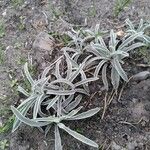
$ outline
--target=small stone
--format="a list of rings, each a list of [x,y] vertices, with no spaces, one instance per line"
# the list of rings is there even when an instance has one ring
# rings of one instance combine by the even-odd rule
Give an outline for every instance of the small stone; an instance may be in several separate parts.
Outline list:
[[[6,8],[2,14],[3,17],[6,17],[7,13],[7,12]]]
[[[54,40],[51,36],[50,38],[50,35],[45,32],[42,32],[38,34],[33,44],[32,48],[36,50],[44,51],[48,51],[52,52],[54,48]]]
[[[125,32],[121,30],[117,32],[117,36],[122,37],[125,35]]]
[[[132,79],[135,81],[140,81],[145,80],[150,76],[150,72],[148,71],[142,71],[142,72],[135,74]]]

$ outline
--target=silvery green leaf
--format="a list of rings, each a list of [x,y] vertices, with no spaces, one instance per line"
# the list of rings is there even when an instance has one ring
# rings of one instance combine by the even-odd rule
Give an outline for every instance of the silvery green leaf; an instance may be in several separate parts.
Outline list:
[[[62,150],[61,137],[60,136],[59,129],[57,125],[55,125],[55,150]]]
[[[96,108],[89,110],[85,112],[75,115],[69,118],[66,119],[68,120],[78,120],[88,118],[94,115],[100,111],[100,108]]]
[[[137,31],[142,31],[143,30],[143,26],[144,24],[143,19],[141,19],[139,25],[137,29]]]
[[[85,90],[81,88],[76,88],[75,90],[76,92],[84,94],[89,96],[90,94]]]
[[[29,97],[20,104],[17,108],[18,109],[19,109],[23,106],[27,104],[28,102],[33,101],[35,100],[37,96],[36,95],[32,95]]]
[[[134,27],[134,26],[130,20],[128,19],[125,20],[126,24],[131,28],[129,29],[135,30]]]
[[[75,87],[73,83],[66,79],[61,78],[63,79],[59,79],[55,80],[50,82],[52,83],[49,83],[49,86],[56,84],[61,83],[68,85],[72,88],[70,89],[74,89]]]
[[[46,94],[50,94],[59,95],[70,95],[75,94],[76,90],[56,90],[58,91],[54,90],[47,90]]]
[[[116,40],[117,35],[115,34],[113,30],[111,30],[110,33],[110,37],[109,48],[111,48],[111,51],[114,52],[116,48],[117,41]]]
[[[60,123],[59,122],[58,127],[62,129],[75,138],[84,143],[91,146],[98,148],[98,145],[93,141],[78,133],[65,126],[64,124]]]
[[[78,51],[74,53],[71,58],[73,66],[78,66],[77,61],[79,57],[81,54],[82,53]]]
[[[78,106],[81,101],[82,97],[82,95],[78,95],[75,99],[75,100],[68,104],[69,105],[65,108],[66,112],[68,112],[72,110]]]
[[[114,89],[118,89],[120,78],[119,74],[118,73],[114,67],[112,65],[111,74],[111,81],[114,88]]]
[[[98,78],[96,77],[91,77],[93,78],[88,78],[78,82],[74,84],[75,86],[76,87],[77,87],[84,84],[94,81],[98,80]]]
[[[91,43],[91,48],[92,46],[93,50],[90,51],[92,52],[93,51],[94,54],[96,54],[96,56],[105,57],[110,53],[108,49],[105,47],[99,44],[97,44]]]
[[[121,54],[122,58],[124,58],[130,56],[128,55],[130,54],[125,51],[118,51],[118,50],[110,54],[111,59],[112,58],[115,58],[115,56],[120,56]]]
[[[52,99],[50,101],[47,107],[46,108],[47,111],[49,109],[59,100],[60,96],[56,95],[58,96],[56,96]]]
[[[35,101],[31,101],[27,103],[28,104],[21,106],[23,107],[17,108],[20,112],[21,114],[25,116],[30,108],[31,108],[34,102]],[[20,126],[21,122],[16,116],[14,123],[13,124],[13,128],[12,132],[13,132]]]
[[[94,45],[92,45],[92,43],[91,43],[91,46],[87,48],[86,49],[87,52],[93,53],[95,56],[101,57],[101,56],[97,49],[94,48]],[[94,43],[93,43],[94,44]]]
[[[85,73],[82,69],[80,73],[81,75],[81,80],[85,80],[87,78]],[[89,92],[89,90],[88,83],[82,85],[85,90]]]
[[[72,63],[70,59],[71,59],[67,52],[65,51],[64,50],[64,54],[66,58],[67,66],[67,78],[66,76],[67,80],[70,76],[72,72]],[[73,63],[74,63],[74,62],[73,61]]]
[[[67,118],[70,118],[78,113],[83,107],[84,106],[81,106],[73,110],[67,114]]]
[[[52,68],[54,64],[58,62],[62,57],[61,55],[59,58],[47,67],[45,68],[42,74],[41,78],[46,78],[47,75]]]
[[[75,95],[70,95],[65,99],[66,100],[62,102],[62,106],[64,109],[67,105],[68,106],[69,103],[73,100],[74,96]]]
[[[37,118],[33,120],[36,122],[46,122],[50,124],[51,123],[59,123],[60,122],[62,118],[61,117],[50,116],[48,117]]]
[[[86,63],[81,63],[83,64],[80,64],[78,69],[75,71],[73,73],[70,77],[69,80],[70,82],[74,82],[73,81],[79,74],[83,68],[85,64]]]
[[[76,53],[76,50],[73,48],[67,47],[63,47],[61,50],[61,51],[72,52]]]
[[[121,66],[119,61],[117,60],[119,59],[113,59],[113,66],[116,70],[120,76],[121,76],[124,81],[128,81],[128,78],[125,72]]]
[[[42,105],[39,106],[38,115],[41,117],[47,117],[47,113],[46,115],[41,109],[41,107]]]
[[[105,47],[106,50],[107,48],[107,47],[102,37],[100,37],[102,36],[98,37],[98,39],[100,43],[103,47]]]
[[[26,77],[32,86],[33,84],[34,86],[34,81],[31,76],[28,70],[28,65],[29,64],[25,63],[24,68],[24,72],[26,76]]]
[[[46,137],[49,131],[52,126],[50,125],[48,125],[45,129],[45,137]]]
[[[93,35],[95,34],[92,33],[94,32],[89,29],[85,29],[87,30],[83,30],[90,35],[94,36]]]
[[[55,70],[55,74],[57,78],[58,79],[62,78],[60,72],[59,68],[60,69],[59,65],[60,67],[61,60],[59,60],[56,64]]]
[[[145,46],[146,44],[139,42],[138,43],[132,44],[132,45],[128,47],[125,47],[121,50],[127,52],[133,50],[142,46]]]
[[[96,24],[95,29],[95,34],[99,34],[100,24]]]
[[[43,96],[45,95],[41,94],[43,95],[39,95],[36,99],[33,111],[33,119],[37,118],[38,113],[39,109],[40,106],[43,100]]]
[[[85,68],[87,68],[87,69],[94,65],[96,65],[96,61],[104,58],[97,56],[99,57],[94,57],[87,61],[85,65],[86,65]]]
[[[20,86],[18,86],[17,90],[23,94],[28,97],[29,96],[31,95]]]
[[[85,45],[83,44],[91,41],[94,40],[95,36],[90,35],[90,36],[85,37],[81,42],[81,44],[82,47]]]
[[[146,24],[148,25],[143,26],[142,31],[144,31],[149,28],[150,28],[150,24]]]
[[[44,126],[49,124],[49,122],[37,122],[32,119],[29,119],[23,116],[15,107],[11,106],[11,109],[17,118],[22,122],[30,126],[39,127]]]
[[[108,65],[106,64],[105,63],[102,69],[102,80],[105,88],[108,92],[108,84],[106,70]]]
[[[149,45],[150,41],[150,36],[144,35],[143,34],[143,38]]]
[[[99,73],[99,72],[102,67],[107,61],[106,60],[102,60],[97,66],[95,72],[94,71],[94,76],[97,77]]]
[[[119,47],[118,50],[122,50],[123,48],[127,46],[137,38],[141,36],[143,33],[144,32],[138,32],[140,33],[136,33],[130,36],[124,41],[123,42]]]

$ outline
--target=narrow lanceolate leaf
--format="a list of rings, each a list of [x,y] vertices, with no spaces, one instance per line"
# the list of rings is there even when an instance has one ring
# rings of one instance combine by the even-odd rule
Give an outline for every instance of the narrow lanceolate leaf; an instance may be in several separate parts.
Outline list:
[[[119,74],[118,73],[114,67],[112,65],[111,74],[111,81],[114,88],[114,89],[118,89],[120,78]]]
[[[49,85],[50,88],[52,86],[50,85],[60,84],[58,83],[63,83],[64,85],[64,83],[70,86],[72,90],[73,89],[75,88],[73,83],[65,79],[59,79],[57,80],[52,81]]]
[[[125,20],[126,24],[130,27],[130,29],[134,30],[134,26],[130,20],[128,19]]]
[[[67,77],[66,78],[68,79],[72,72],[72,64],[70,60],[71,59],[69,55],[65,50],[64,53],[64,54],[66,58],[67,66]]]
[[[88,78],[83,80],[76,83],[75,82],[75,87],[77,87],[84,84],[94,81],[98,80],[98,78],[96,77],[92,77],[94,78]]]
[[[149,45],[150,41],[150,36],[146,35],[143,35],[143,38]]]
[[[121,50],[125,47],[129,45],[127,44],[129,44],[135,40],[135,39],[139,37],[144,33],[142,32],[138,32],[140,33],[136,33],[130,36],[124,41],[123,42],[119,47],[118,50]]]
[[[111,30],[110,35],[110,40],[109,47],[112,47],[112,52],[115,51],[117,41],[116,40],[117,35],[115,34],[113,30]]]
[[[81,75],[81,80],[85,80],[87,78],[85,73],[82,69],[80,73]],[[88,93],[89,91],[88,83],[84,84],[83,83],[83,87]]]
[[[100,25],[101,24],[96,24],[95,29],[95,33],[98,34],[99,33]]]
[[[64,109],[67,105],[68,106],[69,103],[73,100],[74,96],[75,95],[70,95],[62,102],[62,106]]]
[[[109,53],[109,49],[108,51],[107,47],[103,47],[103,46],[99,44],[95,44],[91,43],[91,45],[93,49],[93,51],[90,51],[94,53],[94,51],[96,55],[97,51],[99,53],[95,56],[99,56],[103,57],[104,55],[104,57],[108,55]]]
[[[31,95],[20,86],[19,85],[17,90],[23,94],[28,97],[29,96]]]
[[[146,46],[146,44],[138,42],[139,43],[132,44],[131,46],[123,48],[122,51],[123,51],[127,52],[135,49],[143,46]]]
[[[26,115],[28,111],[32,106],[34,102],[35,101],[31,101],[27,103],[27,104],[22,106],[19,110],[19,111],[23,116],[27,116]],[[21,123],[21,122],[16,116],[14,123],[13,124],[13,128],[12,132],[15,132],[13,131],[17,130]]]
[[[70,82],[73,82],[74,80],[79,74],[83,68],[85,64],[86,63],[81,63],[83,64],[80,64],[78,69],[72,73],[72,74],[69,79]]]
[[[27,78],[31,85],[34,85],[34,81],[31,76],[28,70],[28,65],[29,64],[25,63],[24,68],[24,72]]]
[[[77,88],[74,90],[78,93],[81,93],[89,96],[89,93],[85,90],[81,88]]]
[[[59,128],[61,128],[62,129],[75,138],[80,141],[88,145],[98,148],[98,144],[93,141],[78,133],[65,126],[64,124],[60,123],[58,124]]]
[[[100,37],[98,38],[101,45],[107,49],[107,47],[102,37]]]
[[[47,111],[49,109],[59,100],[60,96],[55,96],[55,98],[51,99],[47,107],[46,106]]]
[[[85,65],[86,65],[86,69],[87,69],[96,64],[96,61],[102,59],[101,57],[95,57],[91,58],[91,59],[87,61]]]
[[[68,112],[72,110],[78,106],[81,101],[82,97],[82,95],[78,95],[75,99],[74,101],[73,101],[69,104],[68,105],[65,109],[67,113]]]
[[[46,94],[50,94],[59,95],[70,95],[75,94],[76,90],[47,90]]]
[[[60,72],[59,67],[60,69],[59,65],[60,67],[61,60],[59,60],[56,64],[55,70],[55,74],[57,78],[58,79],[62,78]]]
[[[43,72],[41,78],[46,78],[46,77],[49,72],[51,68],[52,70],[53,65],[59,61],[62,57],[63,56],[60,57],[55,61],[51,64],[49,65],[51,66],[46,67]]]
[[[41,103],[43,100],[43,96],[45,95],[41,95],[37,97],[36,100],[33,111],[33,119],[37,118],[38,113],[39,109],[40,106],[41,108]]]
[[[104,65],[102,69],[102,80],[105,88],[108,92],[108,86],[107,73],[106,74],[107,66],[109,65],[105,64]]]
[[[138,27],[137,31],[142,31],[143,26],[144,24],[143,19],[141,19]]]
[[[55,125],[55,150],[62,150],[61,137],[60,136],[59,129],[57,125]]]
[[[81,106],[73,110],[69,113],[67,114],[67,118],[70,118],[78,113],[83,107],[84,106]]]
[[[125,72],[121,66],[119,61],[117,60],[119,59],[114,59],[112,63],[114,68],[116,69],[116,70],[123,80],[128,81],[128,78]]]
[[[77,115],[75,115],[67,119],[68,120],[78,120],[88,118],[94,115],[100,111],[100,108],[95,108],[90,110],[89,110],[85,112],[81,113]]]
[[[36,95],[32,95],[29,97],[20,104],[17,108],[18,109],[22,108],[21,107],[26,105],[27,103],[35,100],[37,96]]]
[[[23,116],[15,107],[11,106],[11,109],[17,118],[22,122],[30,126],[39,127],[44,126],[49,124],[49,122],[37,122],[32,119],[29,119]]]
[[[94,76],[97,77],[101,68],[104,64],[104,63],[108,62],[106,60],[102,60],[98,65],[96,68],[95,73],[94,71]]]

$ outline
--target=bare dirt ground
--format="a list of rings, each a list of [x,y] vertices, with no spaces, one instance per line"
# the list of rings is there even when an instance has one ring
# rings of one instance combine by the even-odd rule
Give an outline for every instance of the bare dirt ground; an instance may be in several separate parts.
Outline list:
[[[32,76],[37,77],[37,72],[41,71],[45,66],[45,65],[56,57],[55,52],[37,49],[34,42],[40,32],[52,33],[57,32],[60,34],[65,31],[69,30],[73,26],[85,26],[91,27],[99,23],[102,30],[107,30],[114,29],[118,32],[121,28],[123,31],[125,26],[124,23],[125,19],[129,18],[136,23],[142,18],[145,20],[150,20],[150,0],[133,0],[133,2],[120,13],[118,17],[114,17],[114,13],[113,13],[115,2],[114,0],[43,0],[0,0],[0,21],[3,25],[0,26],[0,55],[4,56],[0,58],[0,125],[5,123],[10,116],[11,116],[10,105],[16,105],[20,99],[16,90],[17,85],[23,81],[22,65],[27,61],[37,67],[38,71],[32,70],[35,74]],[[96,141],[103,149],[122,150],[150,150],[150,79],[140,81],[130,81],[126,86],[119,101],[115,96],[105,113],[104,119],[100,119],[103,111],[104,100],[103,102],[104,93],[99,93],[101,86],[94,83],[90,85],[92,95],[96,92],[95,96],[91,98],[86,97],[85,99],[91,99],[85,102],[86,107],[92,107],[97,106],[103,108],[97,115],[92,118],[78,122],[69,123],[68,126]],[[23,125],[13,134],[10,132],[0,135],[0,140],[8,139],[9,145],[6,149],[13,150],[54,150],[54,134],[52,130],[46,137],[37,129]],[[135,65],[138,63],[149,63],[148,59],[138,54],[134,53],[132,58],[127,61],[125,70],[127,71],[129,76],[131,76],[143,70],[146,70],[150,71],[150,68],[142,68]],[[94,150],[94,148],[89,147],[79,142],[63,132],[61,132],[63,141],[62,141],[64,150]]]

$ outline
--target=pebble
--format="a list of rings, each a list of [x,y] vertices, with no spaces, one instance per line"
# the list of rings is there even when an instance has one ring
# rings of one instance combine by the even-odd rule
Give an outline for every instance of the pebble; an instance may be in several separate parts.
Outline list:
[[[45,51],[47,51],[52,52],[54,48],[54,39],[51,37],[50,36],[48,33],[44,32],[40,32],[37,36],[34,42],[33,43],[32,48],[36,50]]]
[[[132,79],[135,81],[140,81],[145,80],[150,76],[150,72],[148,71],[142,71],[142,72],[135,74]]]

